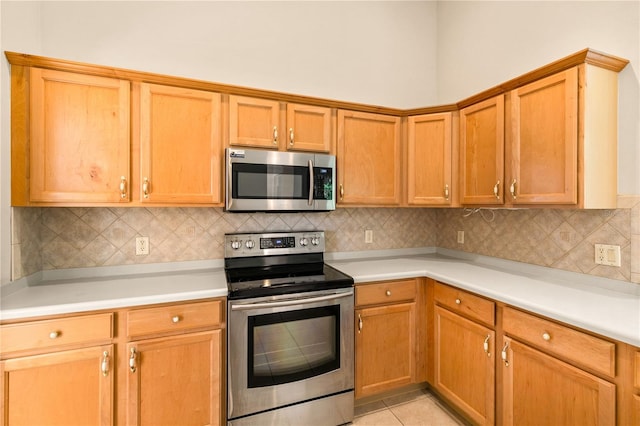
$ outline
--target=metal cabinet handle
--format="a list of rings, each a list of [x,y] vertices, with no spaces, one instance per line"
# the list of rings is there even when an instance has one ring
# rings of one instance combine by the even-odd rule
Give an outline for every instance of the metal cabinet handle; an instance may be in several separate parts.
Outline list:
[[[273,145],[277,145],[278,143],[278,131],[277,126],[274,126],[273,129]]]
[[[509,362],[507,358],[507,351],[509,346],[509,342],[506,342],[502,349],[501,354],[502,361],[504,362],[505,367],[507,367],[509,366]]]
[[[130,351],[129,366],[131,373],[135,373],[136,371],[136,350],[135,348],[131,348]]]
[[[387,290],[385,294],[387,295],[385,296],[391,296],[391,291],[389,290]]]
[[[491,335],[487,335],[483,343],[483,348],[488,357],[492,356],[491,355],[491,353],[489,351],[489,344]]]
[[[445,200],[449,200],[449,185],[447,184],[445,184],[444,192]]]
[[[176,324],[176,323],[180,322],[181,318],[177,315],[175,316],[173,316],[171,320],[172,322],[172,323]]]
[[[547,332],[546,331],[542,334],[542,338],[546,341],[550,341],[551,339],[551,335]]]
[[[340,184],[339,189],[340,187],[339,191],[340,195],[340,199],[343,200],[344,196],[344,188],[342,184]]]
[[[461,299],[457,298],[456,300],[455,298],[455,302],[458,306],[459,305],[462,303]]]
[[[143,180],[142,189],[144,198],[149,198],[149,195],[150,183],[147,177],[146,176]]]
[[[119,185],[120,195],[121,199],[125,199],[127,195],[127,184],[125,176],[121,176]]]
[[[294,144],[294,132],[293,128],[290,128],[289,131],[289,142],[290,146],[293,146]]]
[[[50,331],[49,338],[51,339],[55,339],[59,337],[61,333],[58,331],[52,331],[51,333]]]
[[[109,372],[109,355],[108,351],[104,351],[103,354],[103,358],[101,364],[101,371],[103,375],[103,376],[107,376]]]
[[[361,314],[358,314],[358,333],[360,333],[363,327],[363,322],[361,316]]]
[[[494,195],[498,201],[499,199],[500,201],[499,188],[500,184],[500,180],[498,180],[496,184],[494,186],[493,191]]]
[[[517,183],[516,179],[513,179],[513,180],[510,187],[510,191],[511,195],[514,200],[516,199],[516,183]]]

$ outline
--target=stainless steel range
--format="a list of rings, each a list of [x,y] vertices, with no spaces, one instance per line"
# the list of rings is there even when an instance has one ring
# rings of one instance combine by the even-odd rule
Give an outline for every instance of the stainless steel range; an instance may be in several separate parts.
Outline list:
[[[353,421],[354,399],[354,302],[353,279],[324,263],[325,236],[323,231],[255,234],[226,234],[225,239],[225,267],[229,292],[228,311],[228,370],[227,379],[228,399],[227,416],[229,425],[338,425]]]

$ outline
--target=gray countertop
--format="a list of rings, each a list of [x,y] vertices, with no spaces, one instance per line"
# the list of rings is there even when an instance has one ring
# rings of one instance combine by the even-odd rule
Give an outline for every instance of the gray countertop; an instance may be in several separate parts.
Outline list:
[[[487,297],[627,343],[640,347],[640,285],[621,281],[611,280],[531,265],[440,249],[389,250],[377,252],[327,253],[327,263],[353,277],[356,283],[416,277],[429,277]],[[20,319],[51,315],[226,296],[227,290],[222,260],[216,261],[59,271],[50,271],[32,279],[36,284],[24,280],[1,287],[0,320]]]

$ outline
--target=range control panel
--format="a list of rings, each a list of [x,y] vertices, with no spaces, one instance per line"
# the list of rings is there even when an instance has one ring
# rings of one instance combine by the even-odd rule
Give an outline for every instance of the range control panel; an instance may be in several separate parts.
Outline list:
[[[225,258],[278,255],[283,254],[323,253],[325,249],[325,238],[324,231],[304,231],[300,232],[272,233],[264,233],[260,234],[252,233],[243,233],[225,234]]]

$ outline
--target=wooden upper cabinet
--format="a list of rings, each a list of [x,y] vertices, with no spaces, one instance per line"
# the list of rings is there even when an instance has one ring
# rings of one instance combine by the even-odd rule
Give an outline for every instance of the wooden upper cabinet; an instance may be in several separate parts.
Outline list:
[[[118,203],[129,200],[130,103],[130,83],[122,80],[36,68],[30,68],[30,136],[29,145],[30,167],[29,202],[47,202]]]
[[[262,148],[278,149],[280,138],[284,137],[280,128],[280,102],[272,100],[244,97],[231,95],[229,98],[229,145]]]
[[[140,89],[140,202],[196,204],[203,203],[214,204],[222,202],[221,180],[223,173],[223,153],[220,122],[221,114],[221,95],[217,93],[176,87],[142,83]]]
[[[511,118],[510,122],[511,140],[509,145],[511,152],[508,187],[509,201],[513,204],[547,203],[552,204],[576,204],[578,187],[578,71],[575,67],[511,91]]]
[[[462,204],[477,204],[500,205],[504,203],[504,95],[499,95],[492,98],[467,107],[460,111],[460,199]]]
[[[339,187],[339,204],[379,205],[398,205],[400,201],[400,184],[401,180],[400,169],[401,144],[400,129],[400,118],[387,115],[338,110],[337,168]]]
[[[278,101],[230,95],[229,100],[229,145],[296,151],[325,152],[331,152],[334,139],[332,121],[332,108],[292,103],[282,104]]]
[[[286,142],[287,150],[292,150],[318,152],[328,152],[332,151],[333,134],[332,117],[332,108],[288,103],[286,116],[287,120],[286,129]]]
[[[453,155],[452,130],[453,112],[430,114],[408,117],[407,165],[407,201],[409,205],[452,206],[456,199],[454,179],[452,168]]]

